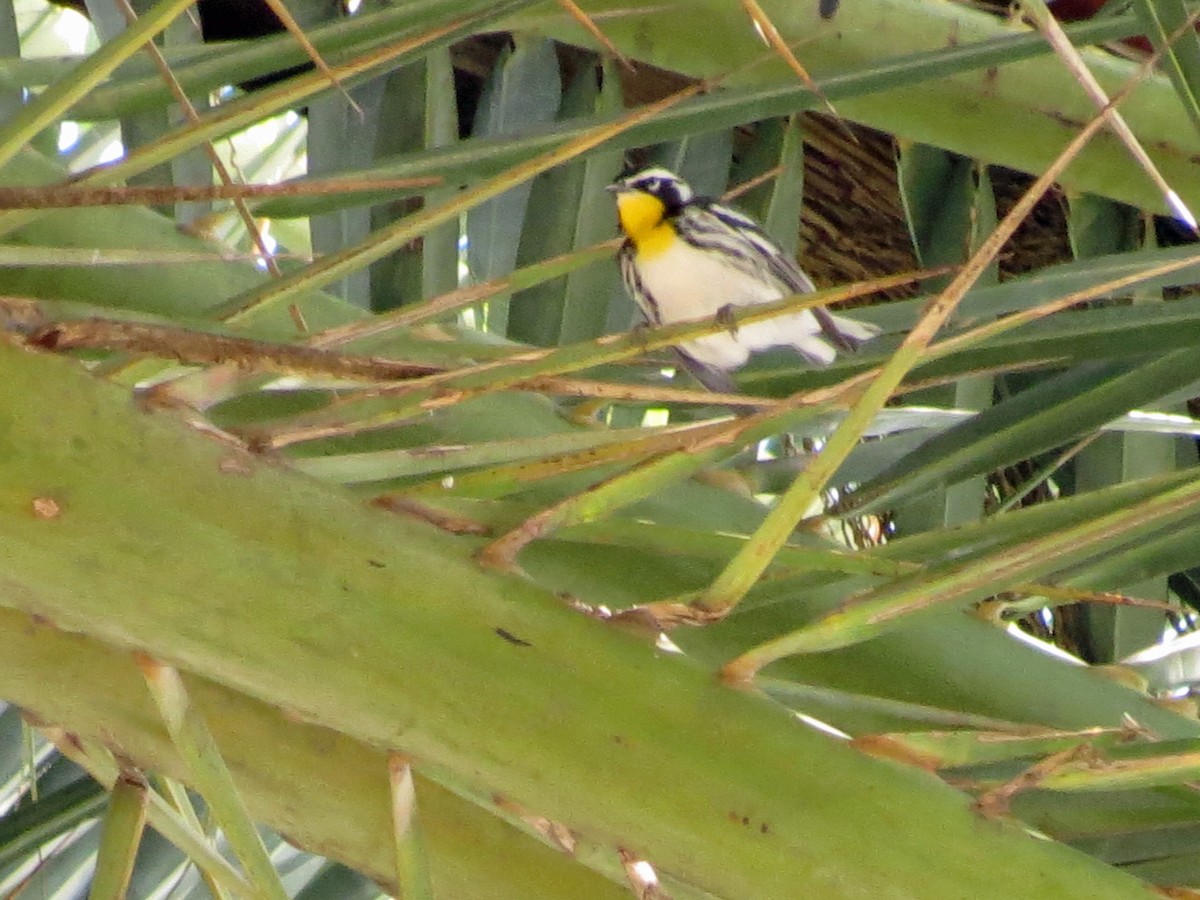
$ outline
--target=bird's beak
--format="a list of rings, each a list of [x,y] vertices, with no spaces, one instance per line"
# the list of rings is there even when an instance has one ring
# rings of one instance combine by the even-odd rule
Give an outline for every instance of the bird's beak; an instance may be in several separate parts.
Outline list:
[[[606,186],[605,190],[613,193],[617,193],[628,190],[628,186],[621,182],[617,182]]]

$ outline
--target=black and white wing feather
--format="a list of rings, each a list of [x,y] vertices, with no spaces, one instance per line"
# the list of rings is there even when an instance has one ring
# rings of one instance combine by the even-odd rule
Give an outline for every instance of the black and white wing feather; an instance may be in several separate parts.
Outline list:
[[[727,263],[754,277],[776,283],[780,287],[781,295],[815,292],[815,285],[790,255],[786,253],[749,217],[714,201],[698,198],[685,205],[676,220],[680,232],[698,246],[725,252]],[[820,307],[814,307],[812,312],[822,331],[840,350],[854,350],[878,333],[873,327],[839,317]]]

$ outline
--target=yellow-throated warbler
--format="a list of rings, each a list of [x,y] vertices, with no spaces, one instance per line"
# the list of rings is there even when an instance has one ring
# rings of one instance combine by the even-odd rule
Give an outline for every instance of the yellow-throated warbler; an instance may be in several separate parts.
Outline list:
[[[622,179],[609,187],[615,192],[620,226],[626,237],[618,256],[625,287],[651,324],[669,324],[721,314],[727,309],[766,303],[796,293],[814,291],[814,285],[796,263],[749,218],[708,198],[696,197],[688,184],[664,168],[650,168]],[[838,349],[852,350],[879,332],[875,326],[844,318],[819,308],[787,314],[685,342],[677,349],[700,381],[714,390],[730,390],[733,384],[726,372],[744,366],[751,353],[777,346],[791,346],[813,365],[824,366],[833,362]]]

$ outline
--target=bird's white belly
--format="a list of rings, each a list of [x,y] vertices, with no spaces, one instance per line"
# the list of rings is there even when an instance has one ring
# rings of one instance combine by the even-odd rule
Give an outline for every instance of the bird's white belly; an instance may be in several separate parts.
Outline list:
[[[639,262],[639,273],[643,286],[657,304],[661,323],[668,324],[714,316],[725,306],[750,306],[777,300],[784,296],[779,288],[719,262],[708,253],[700,251],[681,241],[677,241],[671,247]],[[726,331],[685,342],[680,346],[691,356],[703,363],[723,369],[735,369],[746,363],[750,353],[774,346],[811,344],[820,327],[811,312],[804,311],[744,326],[734,335]]]

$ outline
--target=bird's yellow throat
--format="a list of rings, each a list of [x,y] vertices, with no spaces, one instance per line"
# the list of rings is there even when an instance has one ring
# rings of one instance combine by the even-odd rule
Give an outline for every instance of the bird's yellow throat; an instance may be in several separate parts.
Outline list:
[[[617,198],[618,215],[622,231],[634,244],[640,256],[653,256],[665,251],[675,238],[675,229],[664,217],[666,209],[661,200],[647,193],[636,191],[619,194]]]

